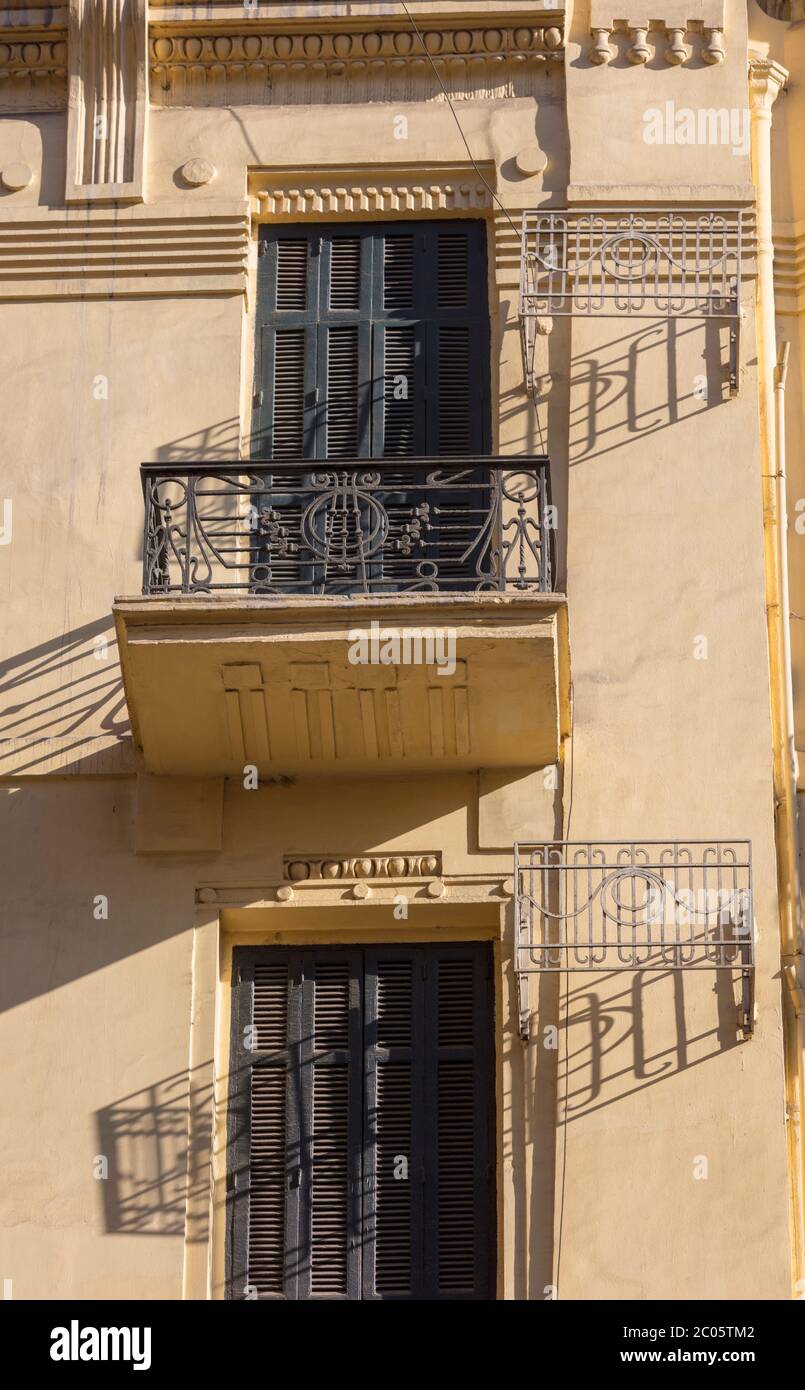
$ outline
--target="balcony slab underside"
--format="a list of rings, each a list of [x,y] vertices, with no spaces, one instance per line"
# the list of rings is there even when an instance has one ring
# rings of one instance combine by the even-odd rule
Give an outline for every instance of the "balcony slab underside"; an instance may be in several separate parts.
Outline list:
[[[314,597],[149,596],[117,599],[114,608],[123,676],[135,740],[142,749],[147,770],[158,775],[243,776],[245,767],[256,766],[260,779],[401,774],[500,767],[534,767],[556,763],[568,719],[568,673],[565,599],[562,595],[506,592],[463,595],[407,594],[398,596]]]

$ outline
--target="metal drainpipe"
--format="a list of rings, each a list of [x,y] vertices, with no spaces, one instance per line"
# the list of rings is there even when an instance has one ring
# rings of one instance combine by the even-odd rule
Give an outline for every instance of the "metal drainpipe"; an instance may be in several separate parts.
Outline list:
[[[802,1124],[805,1083],[805,983],[802,929],[801,894],[798,848],[798,759],[796,750],[791,650],[789,582],[787,534],[788,530],[786,463],[785,399],[790,343],[782,342],[780,348],[775,375],[775,409],[780,587],[785,689],[786,770],[793,813],[790,829],[794,842],[789,851],[793,864],[791,888],[793,914],[794,952],[783,957],[783,974],[789,993],[789,1002],[793,1015],[789,1072],[790,1090],[788,1103],[791,1151],[799,1154],[802,1164],[803,1142]],[[796,1293],[803,1296],[801,1269],[795,1273]]]
[[[790,775],[788,700],[790,664],[787,641],[788,613],[783,560],[785,545],[780,497],[781,484],[775,414],[780,397],[775,392],[775,325],[771,185],[771,134],[772,106],[788,75],[785,69],[765,55],[749,54],[749,81],[752,136],[752,169],[757,211],[757,275],[756,320],[763,492],[764,559],[766,575],[766,606],[769,644],[779,921],[783,978],[787,987],[783,991],[783,1014],[793,1278],[796,1293],[805,1278],[805,1191],[801,1123],[801,1100],[803,1092],[803,1012],[798,963],[800,957],[798,859],[795,788]]]

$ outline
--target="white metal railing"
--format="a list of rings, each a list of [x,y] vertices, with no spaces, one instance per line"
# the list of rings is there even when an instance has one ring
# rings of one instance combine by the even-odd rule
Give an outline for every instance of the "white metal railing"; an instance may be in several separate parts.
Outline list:
[[[515,967],[520,989],[521,1031],[527,1030],[526,984],[529,973],[559,972],[725,969],[741,975],[740,1026],[746,1036],[754,1029],[754,937],[750,843],[742,840],[687,841],[519,843],[515,845]]]

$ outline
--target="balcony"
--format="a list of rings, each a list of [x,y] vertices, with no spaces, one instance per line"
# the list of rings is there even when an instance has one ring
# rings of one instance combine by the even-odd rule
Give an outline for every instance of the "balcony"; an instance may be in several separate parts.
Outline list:
[[[702,320],[725,326],[728,335],[730,395],[739,390],[742,281],[747,272],[747,257],[753,243],[750,214],[739,208],[675,206],[671,209],[577,208],[523,213],[520,264],[520,321],[527,386],[537,391],[540,369],[537,361],[539,336],[554,317],[599,318],[630,318],[641,321]]]
[[[741,840],[638,842],[558,842],[515,845],[515,970],[519,981],[521,1034],[528,1036],[527,982],[529,975],[558,972],[583,974],[586,989],[594,973],[723,971],[741,983],[737,1022],[744,1037],[751,1036],[754,1026],[754,923],[750,842]]]
[[[459,769],[538,766],[555,761],[568,710],[564,597],[553,592],[555,530],[547,459],[360,460],[144,466],[143,596],[115,602],[122,666],[132,724],[150,772],[178,775],[239,775],[251,764],[266,778],[427,771],[437,765]]]

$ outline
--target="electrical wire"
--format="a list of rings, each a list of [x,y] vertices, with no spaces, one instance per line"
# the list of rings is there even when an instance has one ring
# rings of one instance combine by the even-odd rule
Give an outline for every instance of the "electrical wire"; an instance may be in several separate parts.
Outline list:
[[[473,155],[453,103],[435,63],[425,44],[423,36],[404,0],[398,0],[408,19],[414,32],[420,42],[424,54],[432,69],[450,110],[470,160],[476,173],[492,199],[503,214],[519,239],[521,231],[517,226],[511,216],[487,181]]]
[[[432,57],[425,44],[423,35],[404,0],[398,0],[421,46],[424,55],[431,67],[449,108],[471,163],[478,177],[493,201],[505,218],[519,240],[521,236],[521,231],[483,174],[473,154],[451,97],[443,81],[440,73]],[[538,404],[535,397],[533,403],[541,451],[545,453],[544,437]]]

